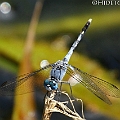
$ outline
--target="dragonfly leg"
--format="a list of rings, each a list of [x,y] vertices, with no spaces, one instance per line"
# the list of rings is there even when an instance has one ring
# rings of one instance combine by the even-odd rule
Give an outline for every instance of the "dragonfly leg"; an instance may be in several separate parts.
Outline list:
[[[58,96],[58,100],[56,101],[60,101],[60,99],[62,91],[62,85],[64,84],[68,84],[70,88],[70,92],[71,96],[73,96],[72,93],[72,88],[69,82],[65,81],[61,81],[59,82],[60,86],[56,91],[56,92]]]
[[[58,87],[57,91],[58,97],[58,101],[60,101],[61,93],[62,83],[60,81],[60,90]]]
[[[70,92],[71,96],[73,96],[72,93],[72,88],[69,82],[67,81],[61,81],[60,84],[60,90],[61,92],[63,82],[64,84],[68,84],[70,88]]]

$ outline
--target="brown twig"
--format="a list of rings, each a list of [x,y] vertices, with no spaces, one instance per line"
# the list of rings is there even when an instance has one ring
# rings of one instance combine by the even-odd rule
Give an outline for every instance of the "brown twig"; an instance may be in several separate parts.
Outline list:
[[[50,120],[50,118],[53,112],[58,112],[63,114],[75,120],[85,120],[85,119],[80,117],[78,113],[77,113],[73,104],[73,101],[75,100],[71,100],[71,99],[67,93],[66,92],[62,92],[62,94],[66,95],[69,99],[70,100],[68,101],[61,102],[54,99],[56,94],[56,91],[47,92],[49,93],[49,95],[47,94],[45,98],[45,102],[43,116],[42,120]],[[70,101],[71,106],[72,104],[73,110],[72,110],[65,104],[68,104],[69,101]]]
[[[41,11],[43,5],[42,0],[37,0],[33,13],[30,24],[28,30],[28,34],[27,32],[25,47],[24,45],[23,57],[20,63],[20,65],[19,74],[23,74],[26,73],[31,72],[32,68],[31,61],[31,55],[32,55],[31,53],[32,51],[35,38],[36,29],[38,24]],[[23,119],[36,120],[36,110],[34,98],[34,94],[32,93],[28,94],[25,94],[21,96],[16,96],[15,99],[14,108],[12,118],[12,120],[19,120]],[[31,78],[24,84],[26,84],[30,87],[28,87],[29,90],[27,91],[32,91],[33,87],[32,81],[34,80]],[[19,90],[23,90],[25,86],[24,85],[20,85],[21,89],[16,88],[16,95]]]
[[[32,52],[31,51],[33,47],[35,37],[37,25],[38,25],[39,19],[41,12],[44,0],[37,0],[36,4],[35,5],[35,9],[34,9],[32,18],[28,29],[26,40],[25,49],[24,48],[24,53],[28,52]]]

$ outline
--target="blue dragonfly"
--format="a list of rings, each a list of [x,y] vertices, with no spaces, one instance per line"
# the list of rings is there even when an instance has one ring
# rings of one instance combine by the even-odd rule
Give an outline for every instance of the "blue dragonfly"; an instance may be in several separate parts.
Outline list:
[[[40,76],[45,76],[46,78],[44,81],[44,83],[42,83],[46,89],[46,90],[51,91],[58,90],[59,88],[59,83],[62,83],[63,79],[66,75],[70,78],[67,82],[71,85],[76,85],[74,84],[80,83],[89,90],[93,93],[99,98],[108,104],[111,104],[111,102],[108,96],[117,97],[115,98],[120,98],[120,89],[118,88],[114,85],[108,82],[82,71],[76,67],[73,66],[69,64],[68,63],[72,55],[74,50],[77,46],[79,42],[80,42],[89,26],[90,26],[92,19],[89,19],[82,29],[76,41],[75,41],[66,55],[62,60],[58,60],[58,61],[52,64],[46,65],[43,67],[35,71],[18,77],[14,79],[12,80],[14,81],[7,81],[3,83],[0,87],[0,95],[13,95],[15,91],[16,87],[18,90],[18,94],[23,94],[27,92],[31,92],[32,90],[29,89],[30,86],[27,81],[29,81],[35,76],[39,76],[40,77],[35,77],[35,80],[31,83],[34,84],[36,88],[36,86],[40,87],[40,85],[38,83],[42,81]],[[24,88],[20,86],[24,86],[25,90]],[[72,79],[72,83],[71,81]]]

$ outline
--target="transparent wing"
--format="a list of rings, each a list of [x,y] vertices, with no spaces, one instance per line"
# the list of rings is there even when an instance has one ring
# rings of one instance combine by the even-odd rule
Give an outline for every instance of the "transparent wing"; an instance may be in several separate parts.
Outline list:
[[[41,88],[39,89],[43,88],[43,84],[44,80],[48,78],[53,64],[50,64],[46,66],[33,72],[22,75],[13,79],[9,81],[4,82],[0,87],[0,95],[13,95],[18,94],[16,95],[28,93],[34,91],[34,87]]]
[[[120,98],[120,89],[119,89],[114,85],[99,78],[93,76],[81,71],[81,70],[73,66],[70,66],[70,64],[67,70],[67,74],[68,74],[78,82],[80,83],[93,93],[98,97],[108,104],[111,104],[111,102],[107,96],[111,96],[113,97]]]

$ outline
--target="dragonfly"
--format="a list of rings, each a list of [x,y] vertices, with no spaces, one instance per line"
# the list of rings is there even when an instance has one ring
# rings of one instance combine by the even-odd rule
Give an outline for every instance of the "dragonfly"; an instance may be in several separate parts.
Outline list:
[[[25,89],[29,88],[30,87],[27,81],[31,81],[31,77],[32,79],[34,76],[43,75],[44,75],[46,79],[44,79],[43,85],[46,89],[47,91],[51,91],[58,90],[60,86],[59,85],[60,82],[61,84],[66,75],[69,77],[68,81],[67,81],[71,86],[75,85],[79,83],[81,84],[103,101],[108,104],[111,104],[111,102],[109,98],[109,96],[117,98],[120,98],[120,89],[114,85],[106,81],[91,75],[87,73],[82,71],[78,68],[69,64],[69,61],[73,53],[73,52],[83,37],[86,31],[90,25],[92,20],[93,19],[89,19],[84,26],[81,31],[77,39],[72,45],[70,49],[66,55],[63,59],[51,64],[46,65],[33,72],[20,76],[16,78],[11,81],[7,81],[3,83],[0,87],[0,95],[13,95],[14,91],[21,88],[20,92],[17,93],[21,94],[27,91],[26,90],[20,87],[24,85],[24,87]],[[36,77],[37,78],[33,81],[35,85],[36,87],[37,85],[40,87],[37,81],[39,81],[43,78],[41,77]],[[28,92],[30,92],[29,89],[28,90]]]

